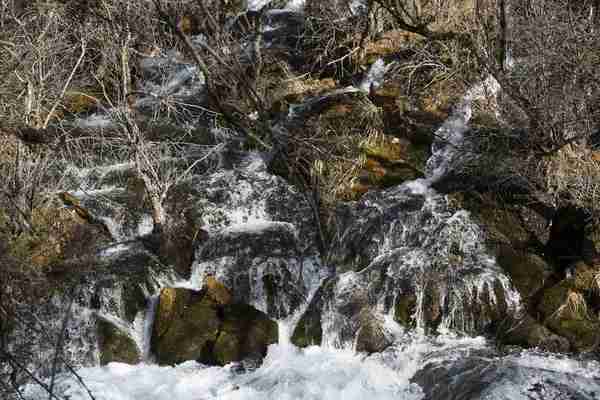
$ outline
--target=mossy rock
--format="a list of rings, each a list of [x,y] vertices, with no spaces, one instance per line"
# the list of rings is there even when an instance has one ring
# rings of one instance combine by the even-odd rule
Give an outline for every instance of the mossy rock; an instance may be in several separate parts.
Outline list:
[[[224,319],[217,339],[213,351],[213,355],[215,362],[219,365],[224,365],[236,361],[240,361],[247,358],[258,359],[262,359],[266,354],[268,346],[278,342],[278,328],[277,323],[271,320],[263,313],[248,305],[242,304],[233,304],[225,307],[223,311]]]
[[[530,315],[526,314],[517,320],[510,319],[503,324],[498,331],[500,335],[499,339],[502,344],[507,345],[514,345],[526,348],[539,348],[546,351],[557,352],[567,352],[571,348],[568,340],[551,332],[548,328],[540,324]]]
[[[369,178],[369,185],[376,186],[385,188],[398,185],[404,182],[424,177],[424,172],[426,161],[429,155],[427,146],[415,145],[406,139],[400,138],[384,137],[376,141],[368,141],[361,144],[360,149],[366,157],[364,168]]]
[[[506,244],[511,246],[516,249],[526,249],[530,241],[530,235],[523,225],[517,210],[514,207],[504,204],[491,195],[465,191],[466,192],[454,192],[449,195],[456,206],[468,210],[477,221],[484,229],[486,234],[486,241],[493,247],[499,244]]]
[[[233,302],[233,297],[229,289],[225,287],[225,285],[217,280],[212,276],[207,276],[204,281],[204,286],[207,292],[207,295],[211,297],[216,303],[222,306],[228,305]]]
[[[132,364],[138,364],[141,360],[140,350],[134,340],[125,332],[112,323],[101,318],[97,320],[97,327],[99,339],[100,360],[100,364],[103,365],[113,362],[118,362]]]
[[[166,288],[161,291],[152,337],[152,350],[159,364],[175,364],[190,360],[196,360],[209,365],[223,365],[248,358],[261,360],[266,353],[269,345],[278,342],[278,325],[263,313],[248,305],[231,303],[232,296],[226,288],[215,280],[200,291],[196,291],[180,288]]]
[[[577,282],[576,278],[570,278],[562,281],[558,284],[544,291],[542,299],[538,306],[538,310],[544,319],[544,324],[554,332],[568,339],[572,346],[573,350],[581,352],[596,349],[600,344],[600,321],[588,311],[585,293],[577,289]]]
[[[562,336],[568,339],[571,344],[573,349],[578,352],[586,352],[598,349],[600,345],[600,322],[586,319],[578,319],[554,318],[547,322],[548,327]]]
[[[201,292],[197,292],[181,288],[166,288],[161,291],[152,336],[152,349],[159,364],[175,364],[190,360],[204,360],[211,357],[212,348],[218,336],[221,323],[217,304],[210,296],[206,296]]]
[[[511,245],[502,244],[497,247],[496,255],[498,264],[507,272],[516,288],[524,300],[530,300],[537,292],[543,288],[546,281],[552,274],[552,268],[546,261],[536,254],[515,250]]]

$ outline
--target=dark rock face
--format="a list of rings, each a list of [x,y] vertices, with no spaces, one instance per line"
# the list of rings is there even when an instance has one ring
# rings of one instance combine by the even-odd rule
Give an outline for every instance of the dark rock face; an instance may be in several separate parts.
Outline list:
[[[278,325],[264,314],[250,306],[238,303],[224,304],[218,299],[224,298],[215,296],[215,291],[208,288],[201,291],[195,291],[179,288],[166,288],[161,291],[152,337],[152,350],[160,364],[174,364],[189,360],[196,360],[206,364],[221,365],[250,358],[260,360],[266,353],[268,345],[276,343],[278,338]]]
[[[583,253],[583,246],[586,227],[589,216],[584,210],[569,207],[565,207],[558,210],[554,216],[549,240],[547,244],[547,251],[558,263],[564,269],[575,260],[580,259]]]
[[[293,225],[280,222],[266,222],[249,226],[242,226],[240,230],[233,228],[223,230],[215,234],[199,247],[196,254],[197,263],[194,268],[202,271],[202,275],[195,279],[200,280],[206,274],[216,275],[232,292],[236,301],[254,304],[271,315],[278,317],[286,316],[303,302],[306,294],[301,270],[310,262],[302,259]]]

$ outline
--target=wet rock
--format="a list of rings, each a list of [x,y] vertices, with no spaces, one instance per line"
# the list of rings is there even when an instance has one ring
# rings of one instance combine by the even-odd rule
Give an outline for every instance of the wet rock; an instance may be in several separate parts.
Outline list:
[[[582,246],[582,255],[583,259],[587,264],[592,265],[596,265],[600,264],[600,224],[594,221],[590,221],[584,229],[584,236]]]
[[[211,298],[200,292],[195,292],[180,288],[166,288],[161,291],[152,334],[152,350],[160,364],[174,364],[189,360],[210,360],[212,356],[212,349],[218,336],[221,323],[216,302]]]
[[[497,258],[498,262],[509,275],[512,281],[524,300],[529,300],[539,292],[544,286],[547,280],[551,277],[553,270],[551,266],[543,259],[538,255],[517,250],[507,245],[500,245],[497,249]]]
[[[356,344],[355,349],[359,352],[364,352],[368,354],[376,353],[384,351],[393,341],[385,335],[382,320],[365,309],[359,317],[360,321],[360,327],[356,334]]]
[[[277,324],[264,314],[250,306],[238,303],[234,304],[230,303],[231,296],[223,286],[214,281],[201,291],[196,291],[180,288],[166,288],[161,291],[152,337],[152,349],[160,364],[174,364],[189,360],[196,360],[203,363],[222,365],[235,361],[240,361],[247,358],[262,359],[266,353],[268,345],[277,342],[278,334]]]
[[[100,364],[103,365],[113,362],[118,362],[132,364],[138,364],[141,360],[141,355],[138,347],[135,341],[124,330],[113,323],[105,319],[99,318],[97,324],[99,340],[100,360]]]
[[[43,376],[50,373],[52,363],[48,363],[48,354],[53,354],[56,341],[62,332],[62,322],[69,304],[73,301],[64,336],[64,347],[70,350],[63,353],[66,362],[74,368],[97,366],[99,353],[105,362],[120,361],[136,363],[141,353],[127,332],[133,331],[134,321],[143,317],[148,304],[146,296],[158,292],[162,282],[167,282],[175,278],[172,270],[163,264],[153,255],[144,250],[141,244],[132,242],[125,245],[114,245],[106,248],[93,257],[84,257],[67,261],[55,266],[45,276],[48,286],[47,290],[36,293],[36,302],[22,306],[19,311],[26,324],[10,333],[8,340],[17,344],[26,339],[32,343],[29,347],[32,355],[27,364]],[[59,370],[63,371],[65,367],[63,363],[59,363]],[[28,329],[24,327],[39,327],[36,329]]]
[[[383,137],[375,141],[365,143],[360,147],[366,157],[366,161],[363,169],[367,172],[369,179],[369,184],[373,187],[382,187],[384,188],[398,185],[404,182],[424,177],[424,169],[428,153],[426,149],[417,147],[406,139],[392,138]]]
[[[342,332],[351,332],[350,337],[356,336],[356,316],[366,307],[394,313],[396,320],[409,327],[417,323],[427,330],[435,331],[440,325],[449,326],[464,332],[482,332],[515,311],[519,298],[502,269],[488,252],[483,231],[465,210],[453,210],[445,196],[427,190],[416,182],[379,192],[367,193],[360,201],[340,207],[336,225],[339,229],[334,237],[330,261],[341,274],[335,284],[335,298],[328,310],[327,319],[336,326],[342,343],[348,339]]]
[[[409,294],[405,295],[400,295],[396,300],[394,311],[394,320],[403,326],[407,328],[413,328],[416,322],[413,317],[416,309],[416,305],[417,299],[414,294]]]
[[[542,255],[543,250],[541,229],[537,214],[516,205],[504,203],[489,194],[481,194],[474,192],[455,192],[447,196],[453,207],[458,209],[463,208],[468,210],[484,232],[483,240],[502,268],[510,277],[512,282],[522,297],[527,303],[531,302],[551,277],[554,269]]]
[[[551,332],[549,329],[539,323],[529,315],[527,314],[516,320],[510,320],[505,322],[503,327],[499,330],[498,335],[500,335],[499,339],[503,344],[520,346],[526,348],[538,348],[541,350],[558,353],[569,352],[570,345],[568,340]]]
[[[298,347],[306,347],[312,345],[321,345],[323,337],[322,316],[326,302],[330,299],[333,294],[334,284],[334,279],[326,279],[316,292],[311,302],[297,324],[291,338],[291,342]]]
[[[224,365],[234,361],[239,361],[249,358],[255,360],[261,360],[267,354],[267,347],[271,344],[277,343],[278,339],[278,327],[276,323],[268,318],[265,314],[248,305],[240,304],[227,305],[223,310],[224,318],[220,327],[219,333],[213,349],[213,358],[218,365]]]
[[[281,222],[262,222],[231,227],[214,234],[197,249],[193,279],[200,282],[208,275],[214,276],[229,289],[237,302],[249,303],[275,317],[284,317],[299,306],[304,299],[307,290],[302,274],[304,267],[309,268],[311,262],[302,257],[298,242],[292,224]]]
[[[591,400],[596,399],[600,389],[595,372],[591,374],[584,372],[588,368],[597,369],[594,363],[579,362],[556,356],[549,360],[542,354],[534,352],[525,352],[506,355],[495,354],[489,348],[459,353],[451,362],[447,357],[445,361],[435,360],[437,353],[425,357],[423,368],[417,372],[411,380],[420,385],[427,400],[458,400],[503,399],[525,400],[532,399],[572,399]],[[561,366],[564,362],[567,366],[567,374]]]

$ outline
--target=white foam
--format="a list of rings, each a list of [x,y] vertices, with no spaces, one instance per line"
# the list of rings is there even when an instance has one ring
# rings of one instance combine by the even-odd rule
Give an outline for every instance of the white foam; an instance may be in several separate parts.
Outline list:
[[[421,398],[420,390],[408,381],[407,376],[386,365],[379,360],[367,358],[351,351],[328,349],[314,346],[303,350],[290,346],[273,345],[260,368],[250,373],[236,374],[232,365],[224,367],[208,367],[192,362],[187,362],[174,367],[163,367],[145,364],[133,365],[112,363],[105,367],[84,368],[78,371],[97,400],[207,400],[211,399],[228,400],[340,400],[358,400],[369,399],[376,400],[417,399]],[[72,400],[89,400],[88,396],[84,389],[71,377],[58,378],[58,392]],[[25,389],[26,398],[34,400],[47,398],[47,394],[35,387],[31,386]]]

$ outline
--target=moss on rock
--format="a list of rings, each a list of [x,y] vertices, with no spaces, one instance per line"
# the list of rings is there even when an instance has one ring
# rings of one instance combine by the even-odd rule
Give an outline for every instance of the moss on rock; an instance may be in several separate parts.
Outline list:
[[[152,349],[160,364],[174,364],[189,360],[195,360],[208,364],[224,365],[234,361],[240,361],[246,358],[262,359],[266,353],[268,345],[278,342],[278,325],[261,312],[248,305],[231,303],[231,293],[217,280],[210,280],[202,291],[196,291],[180,288],[166,288],[161,291],[152,340]]]
[[[265,314],[248,305],[242,304],[233,304],[223,308],[224,318],[218,337],[214,346],[213,353],[214,359],[217,364],[222,365],[235,361],[239,361],[247,358],[262,359],[266,354],[267,349],[270,344],[277,343],[278,337],[278,327],[276,323],[268,318]]]
[[[133,364],[139,363],[141,359],[139,348],[133,339],[126,333],[110,322],[103,319],[98,319],[97,323],[97,327],[99,338],[100,360],[100,364],[103,365],[113,362],[119,362]]]
[[[536,254],[516,250],[509,245],[502,244],[497,247],[497,262],[509,275],[516,288],[525,300],[531,299],[537,292],[543,288],[546,281],[552,273],[552,268],[546,261]]]
[[[161,291],[152,340],[152,349],[160,364],[174,364],[189,360],[202,360],[210,350],[218,335],[221,322],[218,314],[217,303],[211,298],[202,293],[180,288],[166,288]]]
[[[549,327],[554,332],[568,339],[573,349],[578,352],[589,351],[597,348],[600,344],[600,322],[597,317],[590,312],[586,299],[586,293],[580,290],[577,286],[577,276],[564,280],[552,287],[545,290],[541,301],[538,306],[538,310],[543,317],[545,325]]]

